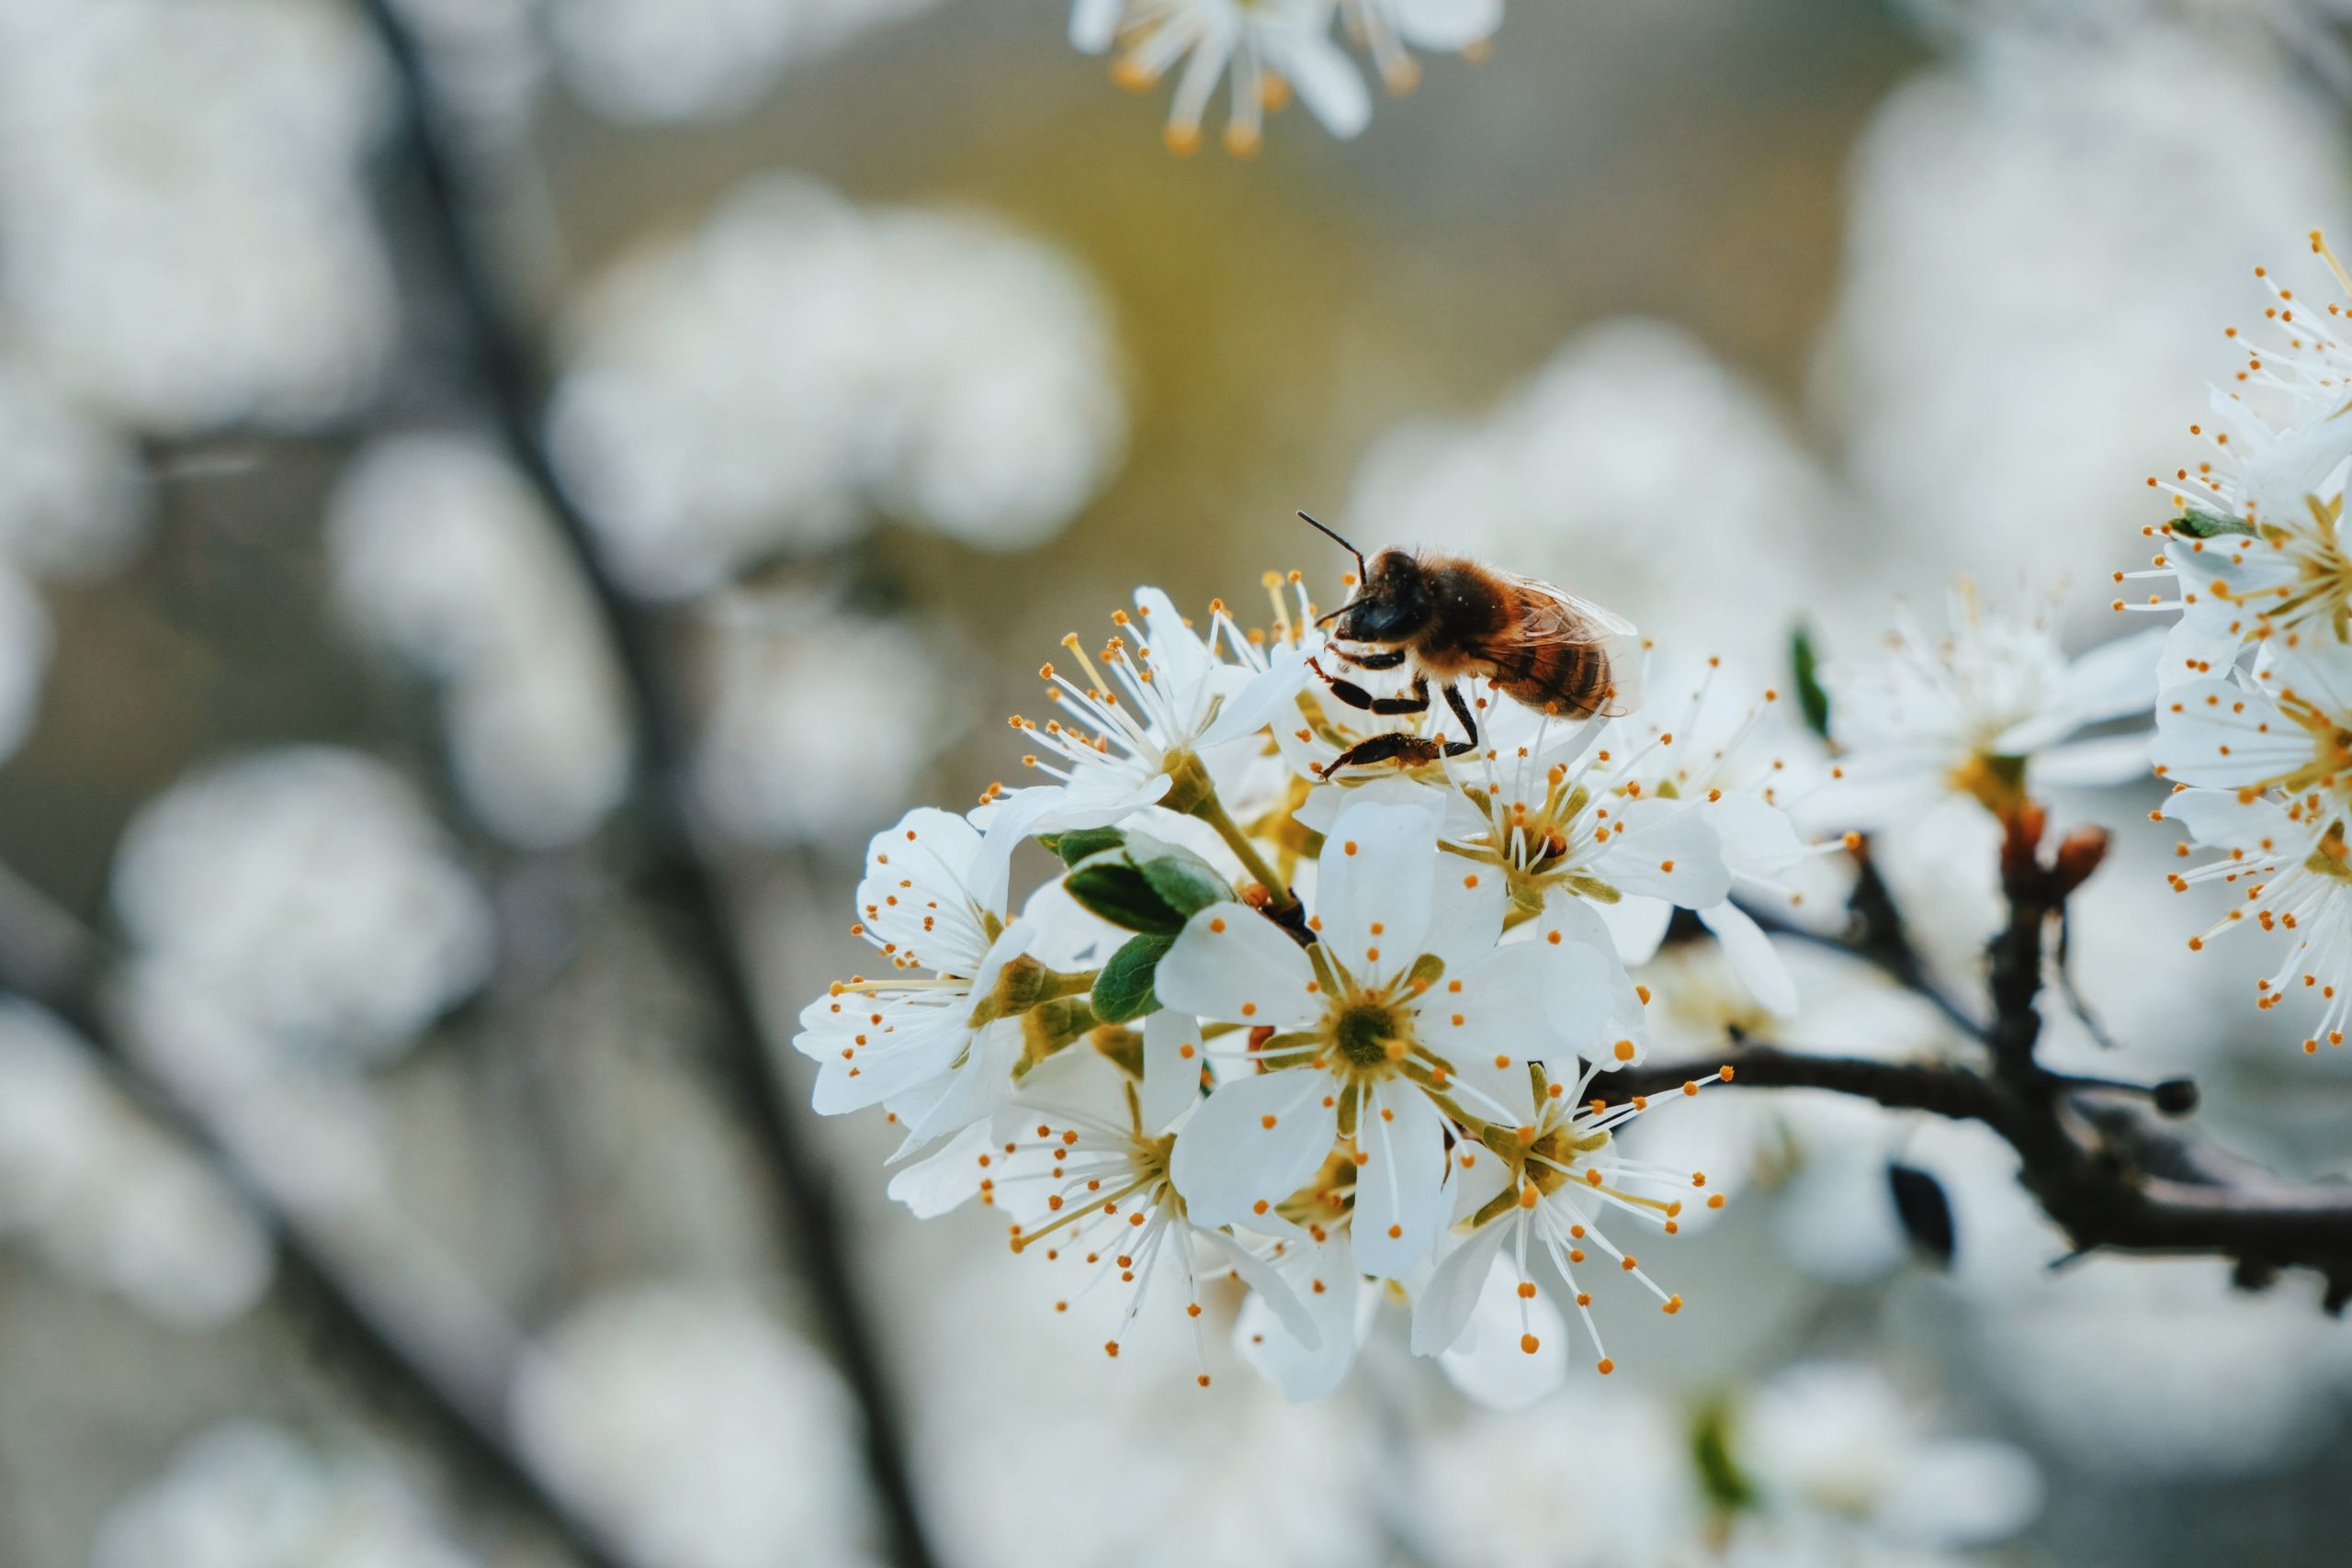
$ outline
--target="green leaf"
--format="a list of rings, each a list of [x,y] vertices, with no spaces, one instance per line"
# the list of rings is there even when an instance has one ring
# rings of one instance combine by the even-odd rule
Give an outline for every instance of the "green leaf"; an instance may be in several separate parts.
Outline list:
[[[2252,536],[2256,532],[2254,525],[2244,519],[2217,513],[2193,510],[2169,519],[2167,525],[2173,533],[2195,539],[2202,539],[2223,536]]]
[[[1096,1018],[1106,1023],[1122,1023],[1157,1010],[1159,1006],[1154,988],[1157,964],[1174,945],[1173,936],[1138,935],[1129,940],[1107,961],[1094,981],[1091,1002]]]
[[[1718,1509],[1727,1514],[1753,1506],[1760,1500],[1754,1482],[1739,1468],[1733,1452],[1732,1414],[1724,1402],[1712,1400],[1698,1412],[1690,1435],[1690,1454],[1703,1496]]]
[[[1080,862],[1105,851],[1121,847],[1126,841],[1124,830],[1114,828],[1078,829],[1058,834],[1039,835],[1038,842],[1063,860],[1065,865],[1075,865]]]
[[[1184,919],[1213,904],[1233,900],[1235,892],[1211,863],[1191,851],[1170,847],[1136,863],[1156,893]]]
[[[1124,848],[1101,852],[1073,867],[1063,879],[1066,891],[1085,908],[1117,926],[1129,931],[1172,937],[1182,929],[1187,918],[1165,899],[1143,872],[1129,861]]]
[[[1800,622],[1792,635],[1791,654],[1794,683],[1801,714],[1807,727],[1817,736],[1826,739],[1829,732],[1830,701],[1818,678],[1818,661],[1808,626]]]

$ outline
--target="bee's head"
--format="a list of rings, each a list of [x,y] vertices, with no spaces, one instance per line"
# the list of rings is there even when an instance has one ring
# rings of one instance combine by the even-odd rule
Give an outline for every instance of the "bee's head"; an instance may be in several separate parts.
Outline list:
[[[1335,635],[1344,640],[1395,644],[1409,637],[1428,621],[1431,609],[1426,576],[1417,559],[1408,551],[1387,547],[1369,559],[1364,581],[1336,618]]]

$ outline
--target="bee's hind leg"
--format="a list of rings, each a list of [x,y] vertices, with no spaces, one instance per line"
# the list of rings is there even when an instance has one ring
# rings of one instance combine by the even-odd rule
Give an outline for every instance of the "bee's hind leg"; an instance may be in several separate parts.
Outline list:
[[[1317,771],[1327,781],[1340,771],[1348,767],[1396,761],[1406,766],[1418,766],[1435,761],[1442,755],[1453,753],[1454,743],[1399,733],[1373,736],[1344,751]]]

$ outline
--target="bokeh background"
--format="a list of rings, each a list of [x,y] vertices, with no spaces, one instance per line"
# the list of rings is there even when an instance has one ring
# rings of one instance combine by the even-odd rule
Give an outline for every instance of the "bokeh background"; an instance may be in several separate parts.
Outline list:
[[[547,1498],[639,1568],[888,1563],[902,1536],[865,1456],[877,1419],[943,1564],[2340,1563],[2352,1337],[2298,1284],[2233,1292],[2220,1263],[2059,1258],[1989,1135],[1813,1098],[1712,1096],[1666,1130],[1741,1196],[1674,1255],[1681,1319],[1619,1327],[1618,1375],[1508,1413],[1467,1402],[1384,1324],[1340,1395],[1295,1408],[1236,1366],[1203,1394],[1182,1343],[1106,1360],[983,1213],[918,1223],[884,1198],[887,1128],[787,1112],[781,1169],[645,791],[682,790],[786,1086],[806,1093],[791,1019],[859,950],[843,932],[865,838],[911,803],[967,801],[1016,766],[1002,724],[1064,631],[1095,632],[1138,581],[1249,606],[1265,569],[1340,565],[1291,514],[1305,506],[1360,538],[1468,548],[1594,594],[1752,690],[1783,681],[1791,626],[1860,657],[1905,594],[1933,613],[1956,573],[2083,646],[2114,634],[2108,574],[2140,563],[2147,473],[2174,466],[2268,264],[2302,264],[2306,231],[2352,217],[2342,39],[2324,2],[1519,0],[1479,63],[1444,56],[1345,142],[1290,108],[1252,161],[1162,150],[1163,91],[1133,96],[1070,46],[1060,0],[0,0],[0,1562],[33,1568],[516,1568],[576,1561]],[[2123,835],[2073,932],[2078,980],[2120,1047],[2058,1020],[2053,1053],[2129,1076],[2197,1073],[2223,1140],[2298,1176],[2343,1167],[2352,1079],[2244,1006],[2253,955],[2187,965],[2143,789],[2061,798]],[[1885,845],[1888,877],[1955,987],[1996,916],[1986,836],[1948,824]],[[1804,1009],[1778,1039],[1885,1053],[1958,1051],[1926,1010],[1801,950]],[[657,747],[534,465],[546,457],[677,698],[684,758]],[[1667,952],[1668,1032],[1698,1049],[1748,1019],[1702,953]],[[1948,1267],[1907,1243],[1887,1196],[1893,1160],[1935,1174],[1958,1217]],[[445,175],[419,159],[419,82]]]

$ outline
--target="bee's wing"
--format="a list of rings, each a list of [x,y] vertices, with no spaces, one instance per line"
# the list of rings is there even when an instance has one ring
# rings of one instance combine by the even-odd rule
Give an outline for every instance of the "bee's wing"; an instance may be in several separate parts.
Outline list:
[[[1634,712],[1643,703],[1644,646],[1634,624],[1604,606],[1550,583],[1514,575],[1513,583],[1523,592],[1526,610],[1517,632],[1517,640],[1530,648],[1569,647],[1597,650],[1608,660],[1609,696],[1595,712],[1600,716],[1618,716]]]

